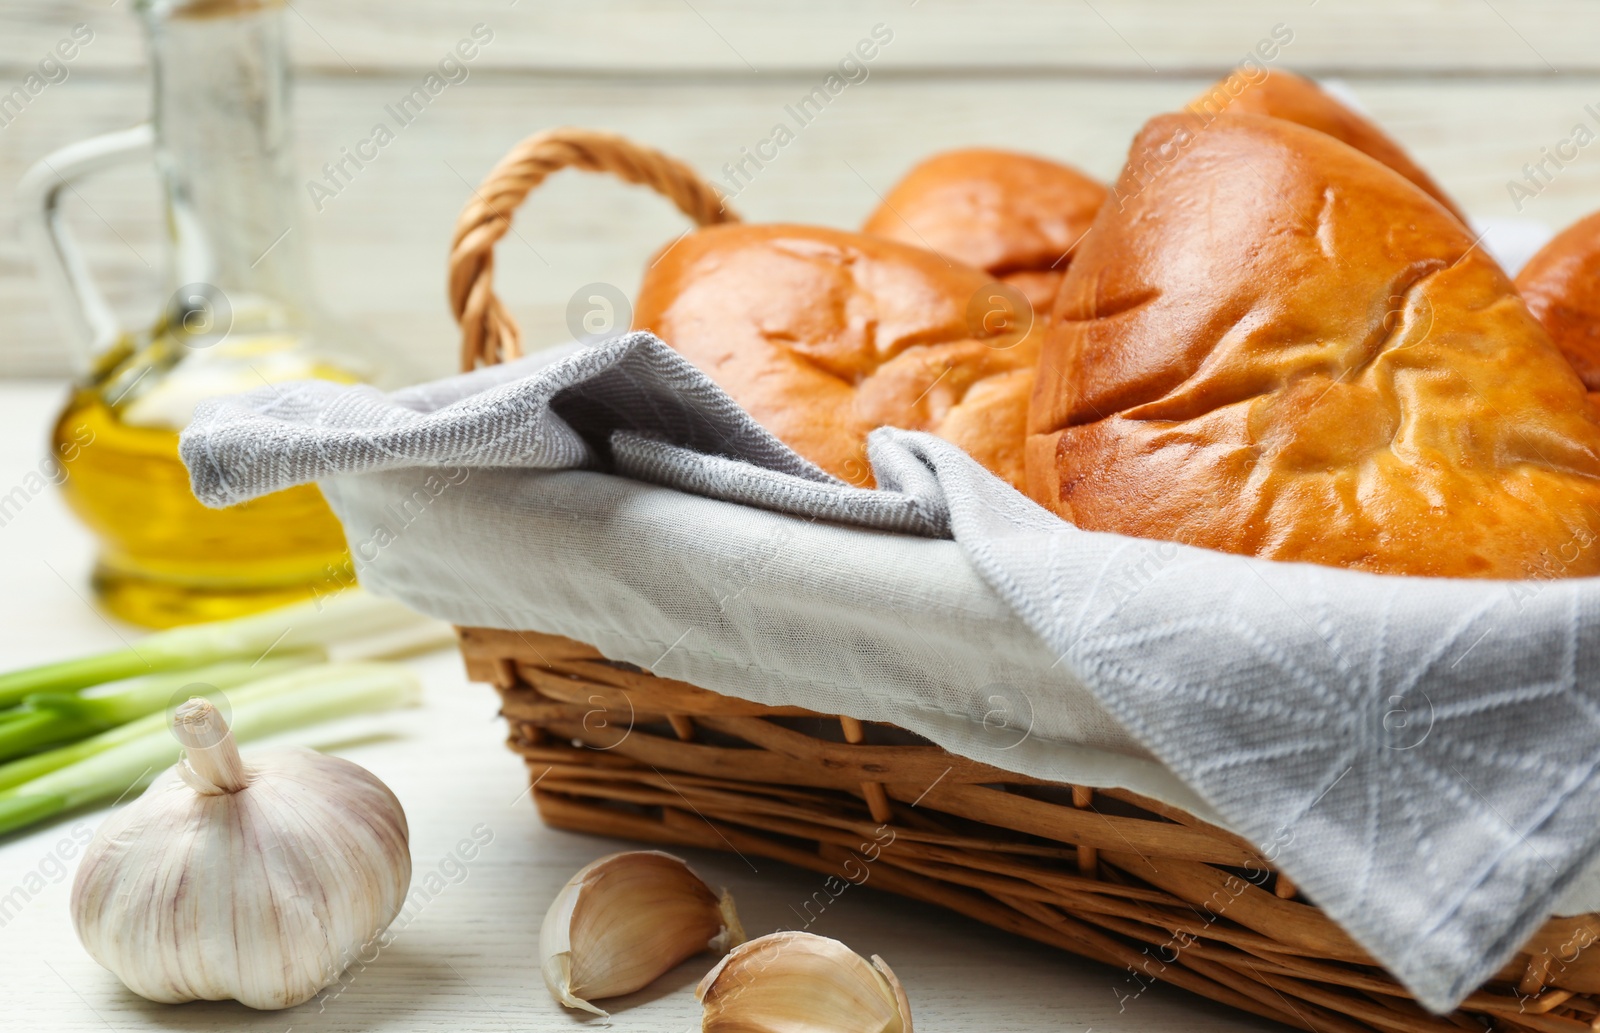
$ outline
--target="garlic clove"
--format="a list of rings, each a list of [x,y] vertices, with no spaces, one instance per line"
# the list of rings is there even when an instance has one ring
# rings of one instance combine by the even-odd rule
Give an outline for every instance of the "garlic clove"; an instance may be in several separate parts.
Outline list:
[[[695,992],[703,1007],[702,1033],[913,1033],[910,1006],[902,986],[884,961],[875,955],[870,963],[836,940],[802,932],[780,932],[761,937],[732,950],[701,982]]]
[[[680,858],[658,851],[634,851],[604,857],[583,868],[568,881],[548,909],[540,933],[541,968],[547,986],[556,1000],[567,1007],[606,1016],[592,1001],[638,991],[692,955],[709,949],[721,952],[745,940],[731,897],[725,891],[719,898]]]
[[[411,872],[406,819],[398,800],[378,778],[354,763],[302,749],[262,752],[242,761],[226,724],[208,701],[196,697],[178,708],[175,731],[187,748],[184,759],[159,778],[144,794],[105,820],[86,850],[73,884],[71,906],[75,930],[88,953],[138,995],[159,1003],[232,999],[256,1009],[279,1009],[306,1002],[331,984],[373,945],[403,907]]]

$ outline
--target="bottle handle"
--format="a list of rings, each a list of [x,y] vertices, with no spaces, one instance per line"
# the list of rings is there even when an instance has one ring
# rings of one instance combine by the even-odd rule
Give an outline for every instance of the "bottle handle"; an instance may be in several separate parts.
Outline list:
[[[93,356],[116,341],[122,331],[118,320],[95,281],[80,246],[67,225],[61,203],[65,192],[77,193],[73,183],[104,170],[152,155],[154,138],[152,126],[148,122],[128,129],[104,134],[67,145],[39,160],[24,175],[17,185],[18,217],[55,312],[66,330],[81,372],[88,369]]]

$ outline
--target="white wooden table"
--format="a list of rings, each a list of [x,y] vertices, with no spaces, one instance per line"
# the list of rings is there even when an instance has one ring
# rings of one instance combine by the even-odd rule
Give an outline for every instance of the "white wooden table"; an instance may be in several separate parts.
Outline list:
[[[537,929],[547,905],[563,882],[584,863],[627,844],[546,829],[535,815],[522,762],[505,748],[493,690],[466,682],[457,654],[445,650],[413,661],[427,688],[420,709],[338,722],[287,737],[349,757],[371,769],[395,790],[410,817],[415,886],[481,824],[494,838],[463,870],[445,865],[446,885],[375,961],[332,1000],[278,1013],[254,1012],[232,1003],[161,1006],[139,1000],[85,954],[72,932],[67,900],[76,857],[62,866],[51,860],[75,828],[94,829],[106,811],[86,810],[0,844],[0,1030],[39,1033],[149,1030],[347,1033],[374,1031],[578,1029],[584,1022],[551,1002],[537,972]],[[907,986],[919,1029],[987,1031],[1206,1031],[1280,1029],[1164,986],[1146,990],[1120,1011],[1118,1001],[1139,989],[1131,976],[872,889],[870,883],[833,904],[810,928],[886,958]],[[119,646],[119,636],[136,632],[107,623],[86,600],[91,544],[51,489],[33,498],[0,532],[0,668]],[[730,887],[751,935],[803,924],[796,910],[819,890],[819,876],[756,858],[755,870],[735,856],[696,852],[690,860],[711,883]],[[65,385],[0,386],[0,494],[19,482],[44,454],[46,429]],[[693,986],[712,961],[706,956],[692,959],[645,992],[613,1003],[615,1029],[659,1032],[699,1028]],[[4,903],[32,874],[44,879],[45,889],[14,907]]]

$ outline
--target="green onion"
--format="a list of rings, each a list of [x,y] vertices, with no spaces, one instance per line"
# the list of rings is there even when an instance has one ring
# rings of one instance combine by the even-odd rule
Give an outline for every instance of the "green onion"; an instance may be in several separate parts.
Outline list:
[[[254,661],[275,649],[297,651],[326,645],[334,641],[390,630],[419,618],[401,604],[354,589],[312,601],[231,620],[181,627],[147,635],[135,646],[77,659],[50,663],[0,675],[0,707],[12,707],[30,695],[45,692],[69,692],[106,682],[237,659]]]
[[[0,724],[0,762],[110,729],[169,706],[175,694],[194,688],[187,696],[198,694],[201,686],[222,690],[326,659],[324,652],[317,650],[271,658],[252,663],[240,659],[179,672],[155,675],[131,681],[125,689],[101,695],[42,693],[27,696],[22,707],[6,712]]]
[[[179,758],[182,748],[170,732],[164,709],[78,743],[0,767],[0,836],[87,803],[116,798],[150,782]],[[241,740],[259,738],[306,725],[355,714],[383,710],[415,702],[420,696],[420,683],[403,666],[375,663],[342,663],[291,671],[244,685],[229,695],[234,736]]]
[[[53,816],[67,808],[62,798],[38,795],[13,799],[0,797],[0,834],[21,829]]]

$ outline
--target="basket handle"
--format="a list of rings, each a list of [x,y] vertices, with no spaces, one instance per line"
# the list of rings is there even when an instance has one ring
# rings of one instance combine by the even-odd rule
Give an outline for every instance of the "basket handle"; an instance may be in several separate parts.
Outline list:
[[[545,130],[521,141],[492,168],[458,216],[448,261],[448,289],[452,311],[462,330],[461,363],[463,371],[516,358],[522,354],[520,329],[493,289],[494,247],[511,227],[510,214],[551,174],[569,166],[590,172],[608,172],[627,182],[647,186],[669,199],[699,226],[740,221],[719,190],[684,163],[661,152],[612,133],[571,127]]]

